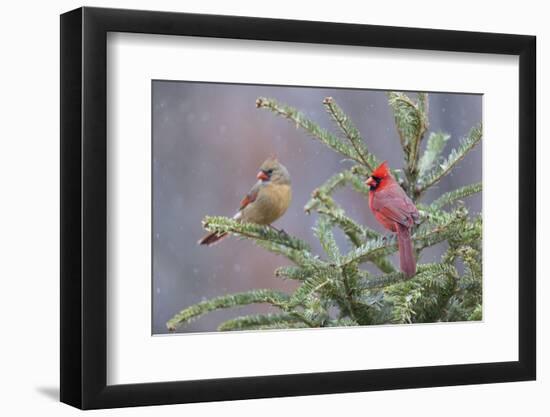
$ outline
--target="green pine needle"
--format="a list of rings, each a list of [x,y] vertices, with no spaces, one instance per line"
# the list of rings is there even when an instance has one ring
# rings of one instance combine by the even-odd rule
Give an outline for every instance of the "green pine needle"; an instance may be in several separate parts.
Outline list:
[[[320,216],[314,229],[314,234],[319,240],[323,249],[327,255],[330,261],[335,263],[339,262],[340,256],[340,250],[337,244],[332,230],[332,226],[330,222],[326,216]]]
[[[344,142],[334,135],[321,127],[309,119],[303,114],[294,108],[280,103],[273,99],[267,98],[258,98],[255,105],[259,108],[266,108],[277,114],[282,116],[293,122],[296,126],[303,129],[330,148],[338,152],[346,157],[354,160],[359,163],[363,163],[361,157],[351,146]]]
[[[167,322],[167,327],[170,331],[174,331],[179,326],[189,322],[209,312],[220,309],[224,309],[256,303],[267,303],[280,308],[285,309],[290,299],[288,295],[281,292],[268,289],[261,289],[241,293],[225,295],[201,302],[191,306],[181,311]]]
[[[367,147],[359,132],[349,117],[345,114],[332,97],[326,97],[323,102],[328,112],[342,131],[350,143],[364,165],[372,172],[380,163],[374,155],[368,151]]]
[[[450,173],[455,166],[464,159],[467,154],[482,140],[482,130],[480,125],[471,129],[467,137],[462,140],[459,148],[453,149],[447,158],[437,167],[427,174],[419,181],[420,185],[420,192],[424,191],[438,182],[445,176]]]
[[[278,314],[271,314],[255,315],[243,316],[228,320],[219,325],[218,330],[223,331],[248,330],[255,330],[264,329],[271,326],[283,323],[285,326],[292,327],[295,325],[306,325],[297,317],[290,313],[280,313]]]
[[[442,132],[432,132],[429,136],[427,142],[426,148],[422,156],[419,161],[418,166],[419,172],[419,176],[422,177],[429,171],[431,170],[434,164],[440,156],[450,138],[450,135]]]
[[[394,112],[394,118],[404,152],[405,152],[407,164],[407,175],[410,182],[417,173],[417,163],[421,140],[428,127],[427,113],[428,107],[428,101],[427,94],[420,93],[418,103],[413,102],[406,94],[398,92],[390,92],[388,95],[388,101]]]
[[[431,204],[431,208],[437,210],[441,209],[447,206],[452,204],[457,201],[482,191],[482,183],[480,182],[474,184],[468,185],[448,192],[442,195]]]

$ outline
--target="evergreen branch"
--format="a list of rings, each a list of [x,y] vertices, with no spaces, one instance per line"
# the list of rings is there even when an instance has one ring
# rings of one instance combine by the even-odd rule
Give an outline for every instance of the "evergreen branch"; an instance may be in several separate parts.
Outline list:
[[[376,257],[371,260],[371,261],[381,272],[386,273],[391,273],[396,271],[395,267],[394,266],[389,259],[384,256],[379,256],[381,257]]]
[[[352,243],[355,247],[361,246],[366,235],[366,232],[363,227],[354,221],[350,218],[338,211],[324,208],[319,208],[318,211],[320,214],[324,214],[325,216],[330,217],[331,221],[341,229]]]
[[[343,231],[354,246],[358,247],[362,245],[366,239],[377,239],[381,237],[380,234],[371,229],[361,225],[343,214],[343,210],[332,209],[320,207],[317,210],[320,214],[324,214],[330,218],[333,224],[337,225]],[[376,265],[381,271],[387,273],[392,272],[395,270],[390,261],[383,256],[375,258],[371,262]]]
[[[341,327],[358,326],[359,324],[358,322],[348,317],[338,319],[334,320],[330,320],[328,323],[328,327]]]
[[[446,145],[450,138],[450,135],[442,132],[432,132],[429,136],[427,142],[426,148],[419,161],[418,166],[419,172],[419,176],[422,177],[426,175],[426,173],[432,169],[433,165],[438,159],[441,153],[444,149]]]
[[[334,224],[338,226],[347,236],[355,246],[362,246],[364,239],[376,239],[380,237],[380,233],[359,224],[344,214],[343,211],[333,210],[326,208],[319,208],[317,211],[321,214],[328,216]]]
[[[442,308],[448,301],[453,293],[458,275],[456,269],[453,265],[441,264],[433,264],[419,265],[419,270],[415,276],[408,280],[388,287],[384,291],[384,297],[387,302],[393,306],[392,313],[393,321],[399,323],[411,323],[417,320],[415,318],[421,317],[420,323],[429,320],[434,321],[440,313]]]
[[[453,149],[445,161],[442,162],[439,166],[424,177],[420,181],[419,193],[421,193],[438,182],[454,168],[482,139],[482,131],[481,126],[473,127],[465,139],[462,140],[458,149]]]
[[[483,231],[481,213],[470,221],[464,223],[464,227],[460,230],[456,237],[457,241],[457,246],[459,246],[459,243],[469,246],[480,251],[480,249]],[[480,263],[481,266],[481,260]]]
[[[314,229],[314,233],[319,240],[323,249],[327,255],[330,261],[334,262],[338,262],[340,258],[340,251],[338,247],[332,231],[332,227],[326,216],[320,216]]]
[[[368,195],[368,189],[358,177],[355,173],[359,165],[348,170],[338,173],[329,178],[326,182],[314,190],[310,199],[304,207],[304,211],[309,214],[315,208],[319,213],[324,214],[330,217],[333,223],[341,227],[356,246],[360,245],[363,238],[377,238],[381,236],[378,233],[370,229],[360,225],[350,218],[344,215],[344,211],[340,206],[336,204],[330,194],[334,192],[338,187],[344,186],[348,183],[352,185],[355,190],[363,194]]]
[[[316,323],[311,320],[308,319],[305,314],[302,313],[294,310],[295,311],[291,311],[291,315],[298,319],[298,320],[302,322],[309,327],[320,327],[320,323]],[[305,326],[300,326],[303,327],[307,327]]]
[[[381,238],[374,240],[370,240],[363,245],[351,251],[341,258],[340,267],[353,262],[360,264],[372,260],[381,256],[386,256],[398,250],[397,240],[394,235],[389,238]],[[465,214],[458,210],[455,214],[441,215],[445,221],[437,224],[435,228],[417,231],[412,238],[417,247],[417,250],[421,250],[428,246],[432,246],[448,238],[450,232],[465,219]],[[433,217],[432,220],[438,220]]]
[[[261,289],[251,291],[221,296],[195,304],[179,312],[166,323],[167,327],[170,331],[174,331],[178,326],[189,322],[209,312],[220,309],[224,309],[257,303],[268,303],[284,310],[286,309],[290,298],[287,294],[281,292],[268,289]]]
[[[277,314],[263,314],[243,316],[228,320],[220,324],[218,328],[219,331],[251,330],[254,330],[260,327],[274,325],[280,323],[287,325],[290,323],[304,323],[294,315],[289,313],[279,313]]]
[[[348,182],[349,171],[344,171],[336,174],[331,177],[320,186],[313,191],[309,200],[304,207],[304,211],[308,214],[314,209],[318,207],[320,203],[331,206],[335,204],[330,195],[335,189],[343,186]]]
[[[388,95],[388,101],[393,110],[396,126],[398,131],[402,146],[405,152],[407,161],[407,176],[410,184],[414,184],[414,180],[416,176],[416,166],[421,140],[428,126],[427,115],[424,111],[427,111],[427,95],[423,94],[419,95],[419,103],[414,103],[406,94],[398,92],[390,92]]]
[[[372,172],[379,164],[379,162],[373,154],[369,152],[357,128],[349,118],[337,104],[332,97],[326,97],[323,102],[327,110],[346,137],[365,166]]]
[[[368,198],[369,190],[368,188],[356,173],[358,166],[354,166],[350,170],[346,170],[338,173],[329,178],[325,183],[318,187],[312,192],[311,197],[304,207],[304,211],[309,214],[312,210],[317,208],[321,203],[328,207],[332,207],[336,206],[331,196],[332,193],[338,188],[350,184],[353,189]]]
[[[392,272],[394,273],[385,274],[381,276],[371,277],[366,278],[361,287],[362,291],[367,291],[368,294],[373,289],[381,288],[407,281],[411,279],[401,272]],[[450,266],[441,266],[445,264],[419,264],[417,267],[417,272],[415,276],[419,274],[425,274],[434,272],[449,271]]]
[[[428,94],[424,92],[419,92],[418,95],[418,108],[419,110],[424,116],[426,127],[427,129],[428,125],[429,103],[428,97]]]
[[[442,195],[430,205],[430,208],[437,210],[441,209],[455,202],[456,201],[482,191],[482,183],[481,182],[469,185],[448,192]]]
[[[313,325],[309,327],[322,327],[326,326],[329,319],[329,314],[327,310],[327,301],[329,296],[330,298],[330,293],[326,293],[326,295],[324,294],[319,297],[314,296],[312,297],[308,297],[305,304],[305,308],[301,312],[301,316],[307,320]]]
[[[449,212],[442,210],[436,210],[429,207],[425,207],[425,211],[422,211],[421,218],[425,221],[420,225],[419,230],[423,230],[428,229],[430,225],[441,226],[452,222],[458,219],[465,219],[467,216],[467,210],[463,206],[459,206],[453,211]]]
[[[467,320],[472,321],[480,321],[483,319],[482,316],[482,306],[481,304],[477,304],[475,308],[473,309],[472,313],[468,316]]]
[[[360,166],[355,166],[351,168],[348,180],[349,183],[355,191],[363,195],[368,198],[370,192],[369,187],[365,184],[365,180],[370,174],[370,173],[363,175],[360,174],[362,171]]]
[[[322,265],[324,263],[319,260],[317,256],[308,251],[304,250],[300,250],[294,249],[290,247],[275,243],[267,241],[261,240],[255,240],[254,243],[258,246],[263,248],[273,253],[284,256],[293,262],[297,265],[310,264]]]
[[[345,266],[341,267],[342,275],[342,282],[344,287],[345,295],[345,300],[347,304],[347,308],[349,315],[353,320],[357,320],[357,316],[355,310],[355,299],[354,295],[355,293],[358,275],[358,269],[356,263],[352,263]]]
[[[380,238],[375,240],[370,240],[361,246],[349,252],[349,253],[342,257],[340,266],[344,266],[353,263],[358,263],[358,264],[383,256],[389,255],[397,250],[397,245],[395,237],[387,239]],[[390,239],[392,243],[389,243]]]
[[[314,327],[321,327],[319,326],[310,326],[304,323],[297,321],[288,321],[286,322],[282,321],[280,322],[257,326],[248,328],[247,330],[258,330],[256,331],[265,330],[281,330],[296,329],[300,329]]]
[[[299,281],[303,281],[312,275],[313,271],[313,268],[308,268],[301,266],[283,266],[276,269],[274,273],[276,277],[281,277],[295,280]]]
[[[320,268],[316,268],[314,272],[304,280],[302,284],[298,288],[292,295],[290,299],[289,305],[294,307],[301,305],[309,306],[313,300],[312,299],[316,294],[322,290],[322,292],[338,299],[338,276],[336,268],[327,266],[328,267]]]
[[[458,211],[450,215],[446,216],[446,221],[437,225],[435,228],[427,230],[420,230],[413,235],[413,241],[416,245],[416,249],[420,251],[427,247],[434,245],[448,239],[453,233],[456,233],[457,229],[464,225],[465,215],[462,211]]]
[[[332,191],[338,185],[342,185],[348,180],[350,175],[354,178],[354,174],[350,172],[344,172],[331,177],[325,184],[314,191],[312,199],[306,204],[305,209],[308,214],[311,209],[316,208],[318,213],[328,216],[334,224],[341,228],[353,245],[358,247],[363,244],[365,239],[377,239],[381,237],[380,234],[371,229],[361,225],[345,215],[343,209],[335,203],[333,199],[327,193]],[[390,261],[383,256],[372,259],[372,262],[383,272],[387,273],[396,271]]]
[[[418,136],[421,123],[418,109],[414,102],[406,95],[404,93],[396,92],[388,92],[388,101],[393,110],[396,125],[403,149],[409,148],[411,141]],[[410,158],[408,154],[406,158]]]
[[[224,233],[230,233],[253,240],[255,244],[274,253],[282,255],[286,257],[297,264],[302,264],[307,262],[312,263],[318,262],[311,252],[309,246],[303,241],[287,234],[266,226],[259,225],[251,223],[242,223],[229,218],[218,216],[206,216],[203,221],[203,225],[209,232]]]
[[[334,210],[341,211],[341,209],[335,202],[331,195],[318,189],[315,189],[312,194],[311,197],[305,205],[304,208],[304,212],[307,214],[311,214],[311,211],[315,209],[319,211],[320,206],[324,206],[326,210]]]
[[[366,289],[369,293],[373,289],[380,288],[400,282],[408,279],[405,274],[399,271],[389,273],[379,276],[366,278],[364,282],[362,283],[361,288],[364,292]]]
[[[415,139],[414,143],[414,147],[412,150],[413,153],[410,159],[412,161],[409,165],[409,171],[416,176],[418,172],[417,168],[418,158],[420,150],[420,145],[425,133],[427,130],[429,125],[428,120],[428,109],[429,105],[428,96],[426,93],[418,93],[418,101],[416,105],[418,112],[421,124],[419,131]]]
[[[321,127],[294,108],[280,103],[273,99],[260,97],[256,100],[256,108],[265,108],[290,120],[298,127],[302,128],[330,148],[340,153],[348,158],[352,159],[359,163],[363,163],[360,156],[356,152],[354,149],[334,135]]]
[[[222,233],[231,233],[255,240],[257,244],[275,252],[291,257],[302,256],[308,256],[310,249],[308,245],[303,241],[287,234],[277,231],[272,228],[251,223],[244,223],[236,221],[232,219],[220,216],[206,216],[203,221],[203,227],[211,232]]]
[[[314,296],[314,294],[322,289],[326,286],[334,285],[334,281],[330,277],[328,278],[317,276],[313,276],[306,279],[302,285],[295,291],[290,300],[290,305],[295,306],[302,305],[308,303],[310,297]]]
[[[445,274],[450,276],[454,279],[458,279],[458,273],[454,265],[450,265],[445,263],[433,263],[427,264],[419,265],[417,274],[416,276],[420,279],[424,277],[429,277],[430,274],[439,275]]]
[[[481,248],[475,248],[467,245],[468,238],[465,238],[464,245],[457,247],[453,243],[448,250],[444,261],[449,262],[454,262],[457,257],[462,258],[465,272],[458,280],[458,286],[453,294],[450,298],[442,314],[442,319],[448,321],[481,320],[482,284]],[[478,218],[470,226],[471,230],[477,228]],[[481,234],[480,233],[478,239],[473,238],[480,243]]]

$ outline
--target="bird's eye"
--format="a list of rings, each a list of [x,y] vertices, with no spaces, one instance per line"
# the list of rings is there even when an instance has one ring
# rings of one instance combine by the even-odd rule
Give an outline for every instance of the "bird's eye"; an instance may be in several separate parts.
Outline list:
[[[267,172],[268,175],[271,175],[273,173],[273,169],[269,169]]]

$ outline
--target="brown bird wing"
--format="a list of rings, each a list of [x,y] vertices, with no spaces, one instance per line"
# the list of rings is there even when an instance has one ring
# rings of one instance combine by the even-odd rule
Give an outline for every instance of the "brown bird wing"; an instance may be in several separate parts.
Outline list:
[[[251,203],[255,201],[258,195],[260,188],[261,184],[257,182],[252,188],[245,196],[241,201],[240,204],[239,211],[241,211],[247,206]]]
[[[414,221],[418,218],[418,212],[414,204],[398,184],[393,185],[381,190],[375,194],[375,197],[372,202],[372,209],[378,212],[389,219],[406,227],[410,227]]]

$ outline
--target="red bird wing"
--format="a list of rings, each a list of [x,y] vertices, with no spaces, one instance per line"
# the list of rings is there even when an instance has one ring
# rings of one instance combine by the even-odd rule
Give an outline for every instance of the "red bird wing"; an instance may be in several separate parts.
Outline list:
[[[245,196],[241,201],[240,204],[239,211],[241,211],[247,206],[251,203],[255,201],[258,195],[260,187],[258,183],[252,187],[252,188]]]
[[[397,183],[393,185],[380,190],[376,194],[372,201],[372,209],[389,220],[400,224],[407,227],[411,226],[418,216],[417,210],[413,203],[399,185]]]

